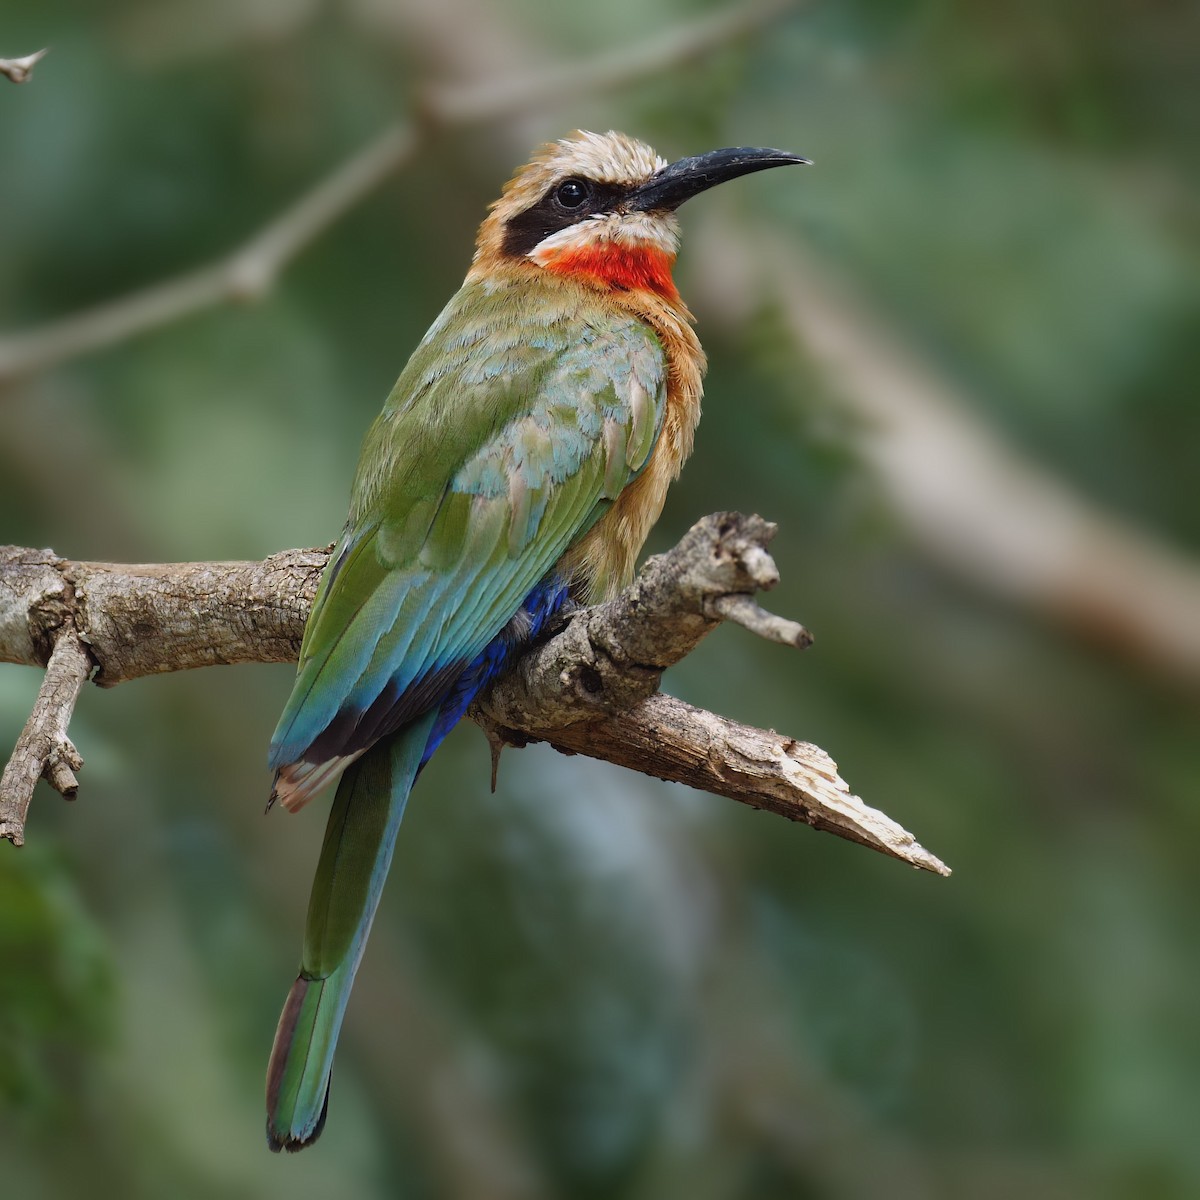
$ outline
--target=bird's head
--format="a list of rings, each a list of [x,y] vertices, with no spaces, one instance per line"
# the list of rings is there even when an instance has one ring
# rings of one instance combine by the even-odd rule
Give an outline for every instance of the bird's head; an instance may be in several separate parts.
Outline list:
[[[728,179],[776,166],[808,163],[808,159],[779,150],[745,147],[723,149],[669,163],[648,146],[621,133],[580,133],[545,146],[508,182],[480,229],[474,267],[479,272],[504,264],[526,264],[561,275],[575,277],[594,286],[625,290],[649,290],[669,298],[677,297],[670,275],[678,244],[677,208],[690,197]]]

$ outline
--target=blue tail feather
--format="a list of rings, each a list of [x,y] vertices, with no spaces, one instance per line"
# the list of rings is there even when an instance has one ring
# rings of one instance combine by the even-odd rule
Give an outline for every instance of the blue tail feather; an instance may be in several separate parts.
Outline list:
[[[506,666],[513,653],[538,635],[567,598],[566,583],[555,577],[532,591],[515,618],[458,676],[437,707],[374,746],[344,772],[331,810],[310,901],[301,968],[279,1020],[267,1076],[267,1141],[272,1150],[296,1151],[316,1140],[324,1127],[334,1052],[352,986],[384,884],[409,793],[418,774],[479,692]]]

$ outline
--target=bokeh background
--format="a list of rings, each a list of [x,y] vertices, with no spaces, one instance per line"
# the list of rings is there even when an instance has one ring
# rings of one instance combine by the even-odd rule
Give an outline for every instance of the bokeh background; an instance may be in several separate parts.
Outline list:
[[[529,111],[436,130],[405,165],[308,243],[256,303],[221,301],[94,349],[13,371],[13,340],[0,338],[0,539],[80,558],[146,561],[247,557],[330,541],[339,530],[359,440],[411,347],[461,278],[483,208],[535,143],[577,127],[626,129],[673,157],[731,143],[777,145],[811,154],[817,167],[744,179],[685,208],[680,279],[712,361],[698,448],[651,541],[664,549],[706,511],[755,510],[779,523],[776,609],[812,627],[818,643],[802,657],[725,627],[666,678],[687,700],[824,745],[858,793],[902,822],[955,869],[948,881],[737,805],[538,748],[507,754],[490,796],[487,746],[474,726],[458,730],[418,788],[343,1036],[329,1125],[318,1147],[292,1159],[265,1151],[261,1079],[279,1007],[293,974],[322,811],[264,819],[264,748],[291,681],[287,666],[214,669],[85,692],[72,728],[87,763],[75,806],[40,790],[22,851],[0,844],[0,1187],[15,1196],[611,1198],[1164,1198],[1200,1196],[1200,923],[1196,625],[1198,591],[1200,23],[1195,5],[1115,0],[813,2],[694,57],[597,89],[572,64],[605,50],[628,56],[719,9],[685,0],[553,5],[527,0],[117,0],[37,4],[0,0],[0,56],[54,47],[27,86],[0,83],[0,328],[29,331],[220,259],[444,82],[555,79]],[[0,668],[0,745],[15,741],[39,682],[34,670]],[[1068,591],[1025,578],[1039,554],[1052,576],[1070,556]],[[1060,505],[1091,522],[1063,552]],[[1008,464],[991,479],[970,455],[983,445]],[[819,338],[822,316],[843,332],[841,357]]]

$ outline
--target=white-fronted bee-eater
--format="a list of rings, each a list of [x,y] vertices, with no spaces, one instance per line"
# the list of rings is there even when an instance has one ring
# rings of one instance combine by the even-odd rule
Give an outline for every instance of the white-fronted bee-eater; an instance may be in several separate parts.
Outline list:
[[[272,740],[269,764],[277,771],[272,798],[293,812],[340,775],[310,899],[301,965],[278,1024],[267,1080],[267,1138],[272,1149],[297,1150],[318,1138],[326,1118],[331,1068],[343,1015],[392,856],[397,831],[414,779],[476,695],[533,638],[568,597],[590,602],[610,595],[629,580],[640,549],[689,453],[700,410],[704,356],[671,275],[678,243],[677,209],[684,201],[717,184],[749,173],[808,160],[776,149],[729,147],[668,164],[643,143],[612,133],[580,133],[543,148],[508,184],[480,228],[473,263],[462,286],[417,346],[364,442],[344,531],[324,573],[305,632],[295,685]]]

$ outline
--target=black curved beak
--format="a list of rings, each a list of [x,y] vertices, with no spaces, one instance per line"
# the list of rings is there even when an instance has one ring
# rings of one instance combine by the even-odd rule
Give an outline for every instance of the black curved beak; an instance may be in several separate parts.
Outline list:
[[[811,165],[810,159],[776,149],[748,147],[736,147],[715,150],[701,155],[681,159],[663,168],[628,196],[625,207],[633,211],[672,211],[688,199],[716,185],[747,174],[783,165]]]

